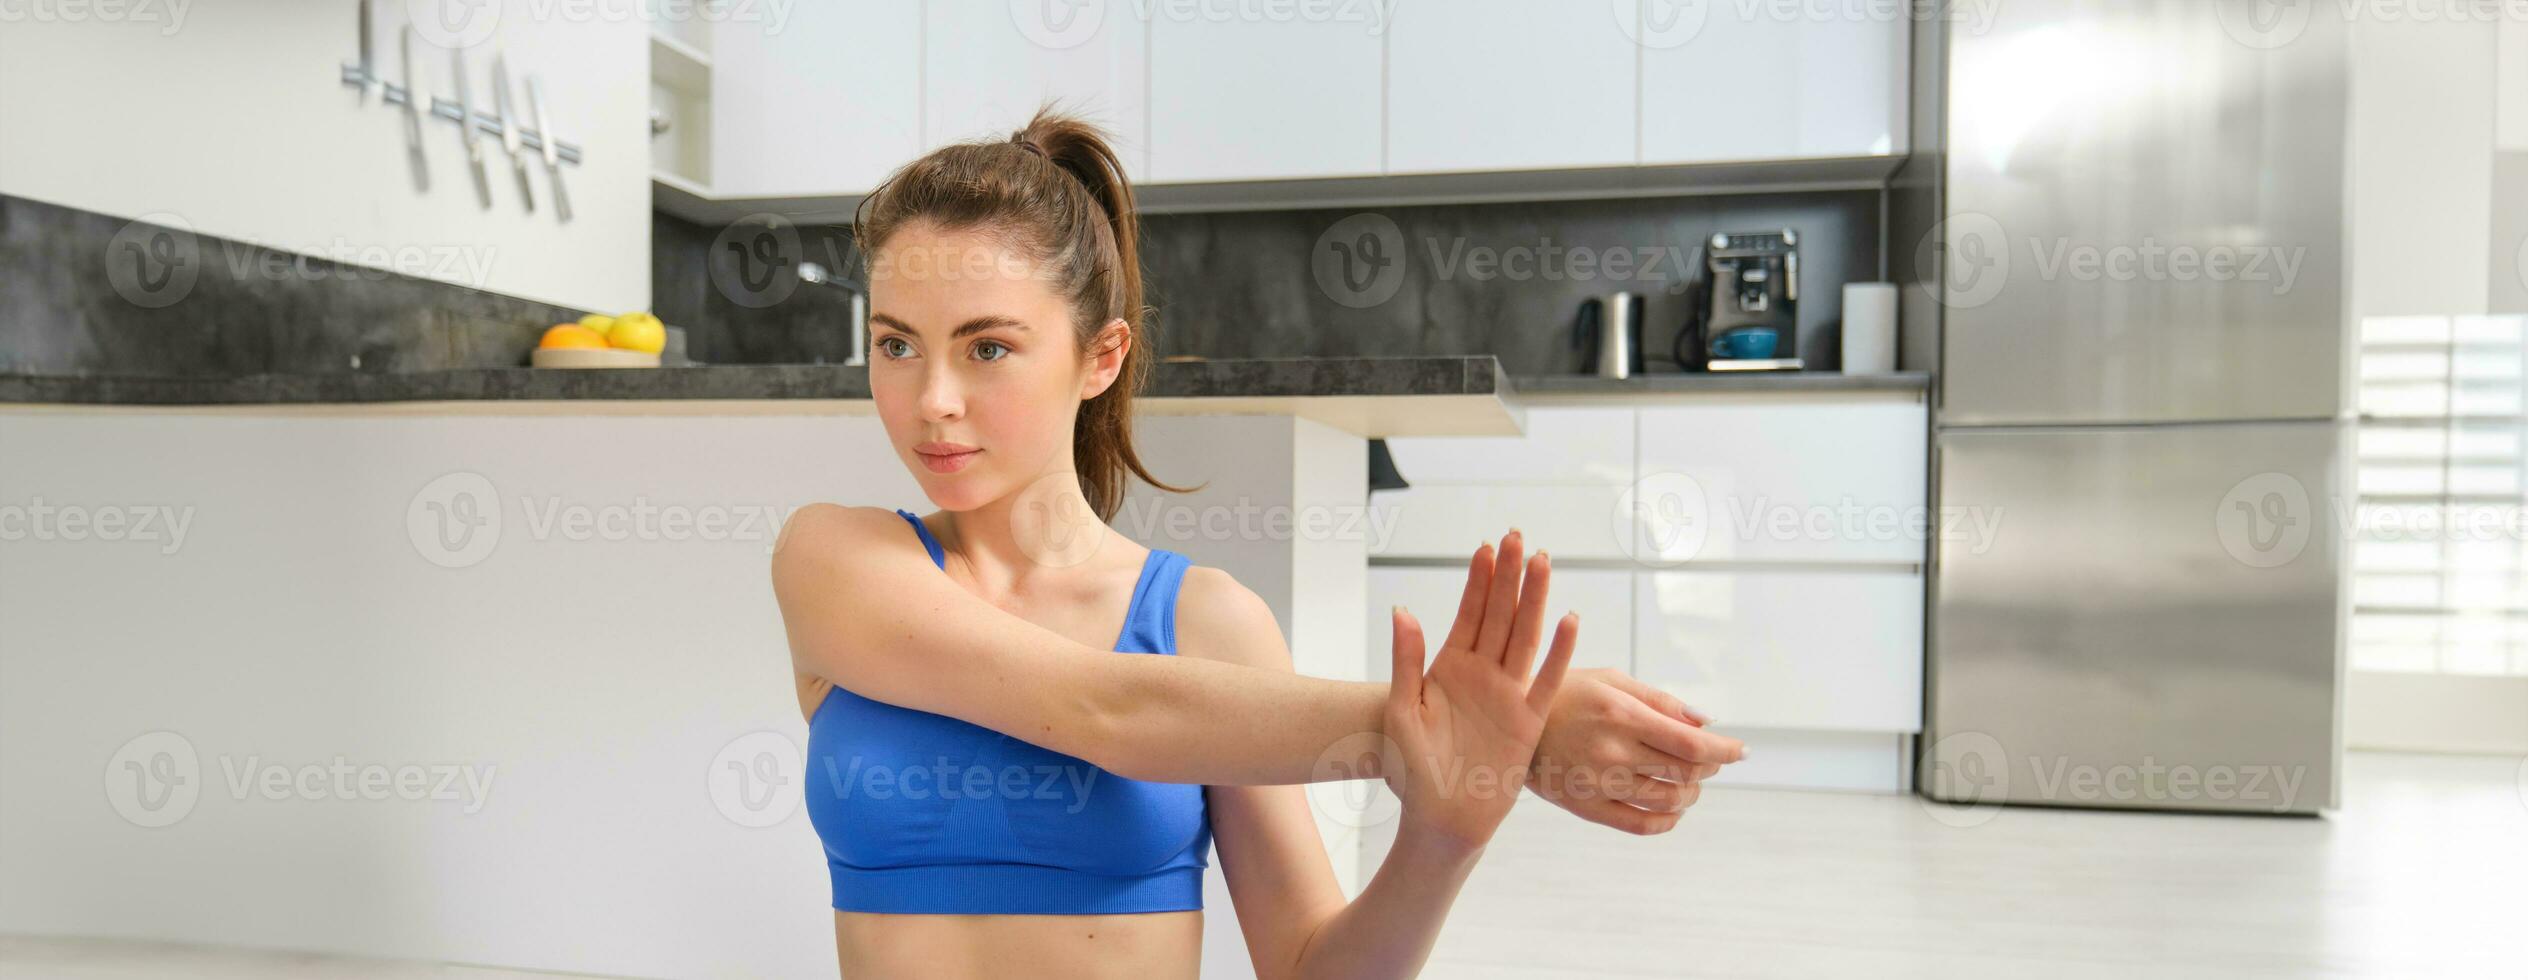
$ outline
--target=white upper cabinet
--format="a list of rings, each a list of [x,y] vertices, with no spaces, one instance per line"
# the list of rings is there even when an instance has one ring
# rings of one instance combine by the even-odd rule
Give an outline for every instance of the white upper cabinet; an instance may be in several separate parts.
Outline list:
[[[1868,4],[1705,3],[1676,0],[1642,0],[1642,64],[1641,163],[1650,164],[1877,155],[1905,152],[1909,25],[1902,5]]]
[[[1623,23],[1602,3],[1563,3],[1534,0],[1398,0],[1388,43],[1388,170],[1393,173],[1528,169],[1629,165],[1636,160],[1637,48]]]
[[[1209,4],[1154,2],[1149,33],[1150,174],[1155,182],[1181,182],[1375,175],[1382,171],[1382,90],[1384,6],[1378,3]],[[1106,8],[1139,9],[1134,4],[1104,4]]]
[[[866,192],[920,152],[921,36],[923,5],[919,0],[858,0],[848,3],[798,3],[777,33],[763,23],[734,21],[718,25],[713,37],[713,192],[726,197],[851,194]]]
[[[923,37],[927,91],[923,114],[923,140],[931,147],[978,138],[1005,139],[1048,100],[1105,128],[1131,179],[1142,180],[1148,171],[1148,109],[1145,97],[1147,32],[1132,3],[1097,4],[969,2],[931,2]]]

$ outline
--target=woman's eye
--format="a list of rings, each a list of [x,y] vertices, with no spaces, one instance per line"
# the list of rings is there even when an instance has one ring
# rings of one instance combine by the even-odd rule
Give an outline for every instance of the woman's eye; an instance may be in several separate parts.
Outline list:
[[[978,343],[975,348],[978,353],[988,348],[1003,352],[1004,357],[1009,349],[1005,346],[995,341],[986,340]],[[996,360],[1000,357],[987,357],[983,360]]]
[[[881,352],[891,358],[899,357],[889,345],[896,345],[901,346],[904,342],[899,338],[890,337],[879,339],[878,344]]]

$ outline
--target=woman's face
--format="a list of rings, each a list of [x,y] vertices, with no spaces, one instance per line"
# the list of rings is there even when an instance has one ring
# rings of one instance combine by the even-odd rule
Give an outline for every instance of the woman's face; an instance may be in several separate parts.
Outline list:
[[[1117,372],[1122,350],[1090,360],[1081,354],[1069,303],[1024,254],[988,234],[970,230],[945,231],[923,221],[899,229],[871,256],[869,373],[873,400],[894,448],[933,502],[947,510],[968,510],[1017,492],[1048,473],[1071,471],[1073,422],[1081,401],[1103,391]]]

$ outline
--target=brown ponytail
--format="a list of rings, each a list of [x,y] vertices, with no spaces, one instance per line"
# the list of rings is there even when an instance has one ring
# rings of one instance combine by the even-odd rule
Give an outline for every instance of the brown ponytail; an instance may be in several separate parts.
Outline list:
[[[1086,498],[1101,520],[1111,520],[1123,501],[1128,474],[1162,490],[1181,493],[1194,489],[1161,483],[1139,461],[1131,439],[1132,398],[1146,383],[1153,350],[1144,302],[1134,195],[1119,160],[1097,127],[1047,105],[1006,141],[981,141],[945,146],[901,168],[861,203],[852,228],[862,256],[870,256],[908,222],[929,221],[949,230],[983,229],[1011,234],[1071,300],[1080,355],[1091,356],[1089,344],[1108,321],[1122,319],[1133,337],[1116,382],[1080,407],[1074,426],[1074,463]]]

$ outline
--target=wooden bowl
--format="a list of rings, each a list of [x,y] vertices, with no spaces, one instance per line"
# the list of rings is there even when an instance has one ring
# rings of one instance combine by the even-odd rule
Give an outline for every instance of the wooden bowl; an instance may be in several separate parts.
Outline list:
[[[661,354],[626,349],[608,348],[536,348],[531,355],[531,366],[539,368],[655,368],[661,365]]]

